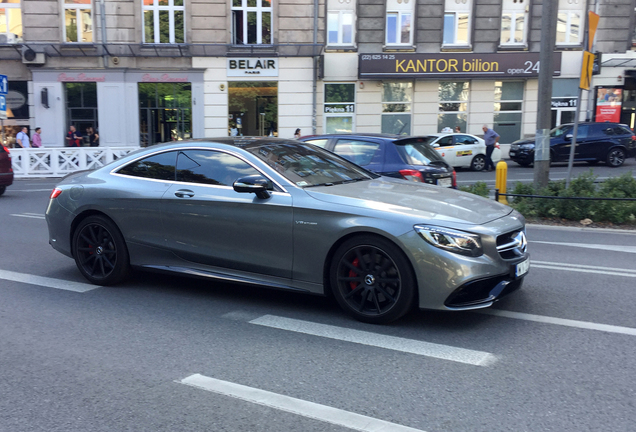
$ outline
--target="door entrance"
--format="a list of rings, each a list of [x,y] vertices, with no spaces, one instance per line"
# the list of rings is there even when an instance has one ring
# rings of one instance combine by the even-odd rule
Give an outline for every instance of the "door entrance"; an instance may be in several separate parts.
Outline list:
[[[68,132],[69,126],[73,125],[82,136],[83,141],[82,145],[88,145],[88,128],[92,128],[98,132],[97,83],[93,82],[86,82],[84,83],[65,83],[64,86],[66,103],[67,125],[66,129]]]
[[[191,114],[192,108],[191,87],[190,83],[139,83],[140,125],[140,145],[144,147],[163,142],[189,139],[192,135],[192,118]]]
[[[277,82],[228,82],[229,108],[229,135],[254,136],[278,136],[277,124],[278,118]]]

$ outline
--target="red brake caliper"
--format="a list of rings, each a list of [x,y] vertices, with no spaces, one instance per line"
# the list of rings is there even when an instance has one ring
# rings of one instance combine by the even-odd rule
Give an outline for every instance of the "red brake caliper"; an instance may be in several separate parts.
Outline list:
[[[359,268],[359,259],[357,258],[356,257],[352,263],[352,264],[354,267]],[[352,290],[356,289],[357,283],[353,281],[349,283]],[[357,273],[355,271],[351,270],[349,272],[349,277],[356,277],[357,275]]]

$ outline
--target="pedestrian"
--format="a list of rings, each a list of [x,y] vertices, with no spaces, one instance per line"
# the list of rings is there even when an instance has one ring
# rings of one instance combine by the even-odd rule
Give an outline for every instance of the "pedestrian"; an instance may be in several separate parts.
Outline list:
[[[71,125],[69,129],[69,131],[66,135],[66,146],[69,147],[80,147],[81,145],[81,140],[82,138],[80,133],[76,130],[75,126]]]
[[[460,126],[456,126],[454,130],[455,133],[461,133],[461,129]]]
[[[37,148],[41,147],[42,146],[41,135],[41,128],[36,126],[35,131],[35,132],[32,139],[32,147]]]
[[[301,129],[299,128],[297,128],[294,134],[294,138],[297,139],[299,139],[301,136]]]
[[[21,131],[16,135],[16,143],[19,147],[20,148],[30,148],[30,142],[29,137],[27,133],[27,127],[25,126],[26,127],[22,127]]]
[[[486,146],[486,164],[484,170],[487,171],[495,170],[495,166],[492,160],[492,154],[500,138],[500,136],[495,131],[484,124],[482,128],[484,132],[484,139]]]
[[[89,138],[89,143],[90,147],[95,147],[99,146],[99,135],[94,131],[93,127],[88,127],[87,130],[87,134]]]

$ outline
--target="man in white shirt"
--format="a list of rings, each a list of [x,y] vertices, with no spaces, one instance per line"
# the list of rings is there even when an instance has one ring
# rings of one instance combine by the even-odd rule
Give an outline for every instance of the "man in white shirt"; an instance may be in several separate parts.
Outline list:
[[[27,127],[23,127],[21,131],[16,136],[16,142],[20,147],[25,148],[30,148],[30,142],[29,137],[27,133]]]

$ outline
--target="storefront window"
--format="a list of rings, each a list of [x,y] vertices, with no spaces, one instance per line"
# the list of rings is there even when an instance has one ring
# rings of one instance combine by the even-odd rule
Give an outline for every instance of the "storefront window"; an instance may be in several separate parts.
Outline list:
[[[228,82],[229,110],[228,117],[229,123],[229,135],[254,136],[278,136],[278,93],[277,82]]]
[[[0,44],[5,44],[22,42],[23,31],[22,27],[21,6],[19,0],[15,0],[11,1],[7,0],[1,0],[0,11]]]
[[[93,32],[92,9],[91,0],[65,0],[64,5],[64,38],[65,42],[78,42],[89,43],[93,42]]]
[[[520,81],[518,82],[495,82],[494,124],[493,128],[500,136],[500,143],[508,144],[521,138],[522,109],[524,86],[524,82]]]
[[[192,137],[192,98],[191,83],[138,83],[140,114],[140,145],[144,147],[163,142],[188,139]]]
[[[390,83],[384,82],[383,86],[382,101],[383,99],[382,109],[383,111],[381,125],[381,132],[402,135],[409,135],[411,132],[411,116],[413,85],[411,82],[405,83]]]
[[[453,130],[458,125],[462,131],[467,131],[467,112],[470,88],[470,83],[466,81],[452,82],[442,82],[439,82],[439,101],[438,124],[438,132],[447,127]]]
[[[325,84],[324,116],[325,114],[325,133],[340,133],[353,132],[355,107],[355,84],[350,83],[336,84]]]
[[[90,126],[96,131],[98,131],[97,85],[94,81],[85,83],[65,83],[65,91],[67,118],[67,126],[66,131],[72,125],[76,127],[77,131],[83,136],[85,144],[87,144],[88,137],[86,131]]]
[[[142,0],[142,5],[144,32],[143,31],[144,38],[143,42],[149,44],[167,44],[184,43],[185,39],[184,35],[185,31],[184,16],[185,11],[184,0]]]

